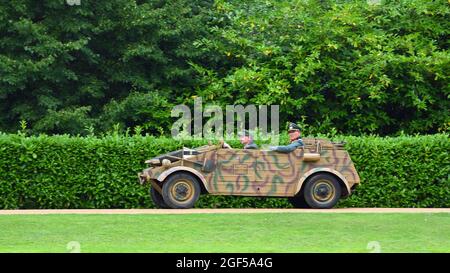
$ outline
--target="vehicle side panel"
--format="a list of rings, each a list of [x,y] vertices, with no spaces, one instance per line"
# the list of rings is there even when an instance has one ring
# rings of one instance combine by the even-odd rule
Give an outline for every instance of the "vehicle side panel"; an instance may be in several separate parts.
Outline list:
[[[172,173],[179,171],[187,171],[196,176],[210,194],[219,195],[266,196],[293,196],[298,193],[301,187],[310,175],[319,171],[332,173],[343,182],[348,193],[354,184],[359,183],[359,177],[347,151],[329,142],[321,142],[322,146],[318,146],[316,140],[305,140],[305,146],[287,154],[272,151],[258,150],[228,149],[221,149],[213,150],[175,162],[167,169],[163,167],[158,167],[147,171],[148,176],[161,182]],[[304,153],[320,153],[320,160],[309,162],[304,161]]]

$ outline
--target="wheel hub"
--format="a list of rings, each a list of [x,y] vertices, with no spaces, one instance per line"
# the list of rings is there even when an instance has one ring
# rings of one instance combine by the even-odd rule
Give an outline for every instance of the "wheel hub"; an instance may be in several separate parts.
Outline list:
[[[182,181],[177,181],[172,188],[172,195],[176,200],[180,202],[187,201],[192,197],[193,193],[193,189],[191,184],[187,181],[181,180]]]
[[[322,180],[323,181],[319,181],[314,185],[313,190],[313,195],[316,200],[320,202],[324,202],[328,201],[333,198],[335,193],[334,188],[328,181]]]

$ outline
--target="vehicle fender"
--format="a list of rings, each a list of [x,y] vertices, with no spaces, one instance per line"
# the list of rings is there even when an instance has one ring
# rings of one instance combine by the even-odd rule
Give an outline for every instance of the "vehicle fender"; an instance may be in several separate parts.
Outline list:
[[[349,184],[347,180],[344,175],[343,175],[339,172],[333,169],[327,168],[314,168],[305,173],[299,180],[295,193],[296,194],[300,191],[304,182],[312,175],[319,172],[324,173],[329,173],[334,175],[338,177],[345,186],[346,188],[347,194],[345,195],[349,195],[351,192]]]
[[[198,178],[199,180],[204,186],[207,191],[210,192],[209,187],[208,189],[208,184],[206,180],[202,174],[198,171],[192,168],[184,166],[176,166],[164,171],[158,176],[157,180],[161,182],[165,180],[167,177],[173,173],[180,171],[186,172],[190,173]]]

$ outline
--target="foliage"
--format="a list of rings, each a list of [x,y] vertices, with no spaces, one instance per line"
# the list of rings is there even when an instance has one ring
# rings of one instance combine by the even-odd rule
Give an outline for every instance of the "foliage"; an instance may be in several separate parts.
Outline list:
[[[169,133],[171,107],[181,102],[192,104],[192,96],[202,96],[205,103],[229,104],[280,104],[280,124],[290,121],[300,122],[314,134],[334,131],[341,134],[375,133],[382,135],[447,132],[450,128],[449,105],[449,50],[450,7],[447,1],[387,0],[377,4],[367,1],[308,0],[302,1],[173,0],[169,1],[151,0],[82,1],[81,5],[70,6],[63,0],[40,0],[1,1],[0,10],[0,131],[15,132],[20,120],[27,120],[32,133],[61,134],[86,134],[85,128],[94,128],[96,132],[106,132],[114,124],[132,128],[139,125],[145,132],[157,135]]]
[[[104,119],[109,124],[122,123],[128,126],[142,125],[149,120],[157,117],[147,113],[160,111],[161,104],[169,98],[175,98],[186,89],[192,89],[194,71],[187,62],[198,57],[198,51],[192,44],[195,38],[202,33],[204,16],[200,16],[202,9],[209,5],[208,1],[190,1],[182,0],[162,1],[158,0],[138,1],[121,0],[113,1],[82,1],[81,5],[69,6],[65,0],[49,1],[20,0],[12,2],[3,0],[0,6],[0,103],[0,129],[4,131],[15,131],[19,120],[27,120],[34,132],[82,134],[85,128],[91,126],[104,130]],[[131,113],[136,114],[134,118],[121,117],[121,107],[134,109]],[[152,122],[148,124],[148,132],[158,131],[160,126],[166,126],[163,120],[158,126]],[[142,103],[136,100],[138,92],[146,102]],[[153,98],[158,99],[161,103],[155,103]]]
[[[157,138],[149,136],[124,136],[113,134],[100,138],[94,136],[80,137],[42,135],[27,137],[22,133],[16,135],[0,135],[0,209],[37,208],[125,208],[154,207],[148,193],[149,187],[140,186],[136,174],[146,167],[143,161],[157,155],[184,147],[196,147],[206,143],[202,140],[192,140],[178,141],[168,138]],[[339,137],[346,140],[348,149],[362,180],[354,195],[338,204],[347,207],[450,207],[450,201],[450,157],[448,153],[450,146],[448,135],[439,134],[427,136],[403,136],[394,138],[362,137]],[[212,196],[205,195],[200,198],[197,206],[217,208],[230,207],[290,207],[285,198],[267,198]],[[233,147],[239,147],[236,142],[231,142]]]
[[[144,130],[149,133],[157,135],[163,133],[165,128],[169,128],[167,113],[171,111],[168,105],[167,99],[157,93],[136,93],[138,92],[129,94],[124,100],[118,102],[113,99],[104,108],[104,112],[100,117],[101,124],[99,126],[99,130],[106,131],[111,128],[116,124],[120,124],[122,128],[129,128],[136,124],[141,124]]]
[[[314,133],[333,130],[347,134],[376,133],[384,135],[403,132],[410,133],[427,133],[448,130],[450,101],[449,77],[450,58],[448,44],[450,5],[445,1],[383,1],[378,5],[363,1],[254,1],[216,1],[214,14],[217,16],[210,26],[211,37],[197,41],[197,46],[217,59],[217,55],[222,56],[216,64],[213,59],[204,66],[196,66],[197,71],[203,78],[203,83],[199,89],[199,95],[222,104],[233,102],[237,104],[279,104],[283,123],[289,120],[302,122],[314,129]]]
[[[450,207],[450,158],[449,154],[450,148],[449,135],[435,135],[433,136],[418,136],[414,137],[402,136],[393,138],[362,137],[345,137],[346,146],[355,164],[362,181],[361,187],[357,188],[354,195],[340,204],[343,206],[360,207]]]

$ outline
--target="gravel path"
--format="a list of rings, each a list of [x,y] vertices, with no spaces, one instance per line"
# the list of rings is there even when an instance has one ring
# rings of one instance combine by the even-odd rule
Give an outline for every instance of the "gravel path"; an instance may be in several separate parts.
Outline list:
[[[253,209],[248,209],[65,209],[43,210],[0,210],[0,215],[13,215],[44,214],[212,214],[235,213],[450,213],[450,208],[350,208],[328,209],[324,210],[308,209]]]

